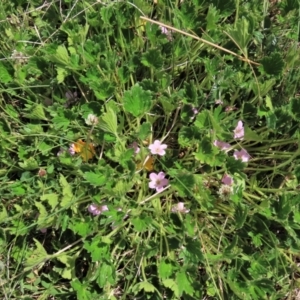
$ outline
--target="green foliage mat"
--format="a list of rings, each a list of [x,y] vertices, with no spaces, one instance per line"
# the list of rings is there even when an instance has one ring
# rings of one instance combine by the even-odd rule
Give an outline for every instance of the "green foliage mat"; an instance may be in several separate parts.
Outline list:
[[[3,0],[0,4],[0,29],[3,37],[0,43],[0,225],[0,245],[1,299],[244,299],[296,299],[299,289],[300,213],[299,123],[300,119],[299,0],[267,1],[219,0],[47,1]]]

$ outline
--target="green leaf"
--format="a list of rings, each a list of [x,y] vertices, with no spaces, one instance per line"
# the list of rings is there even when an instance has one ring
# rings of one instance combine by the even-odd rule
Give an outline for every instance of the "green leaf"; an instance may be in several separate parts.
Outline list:
[[[270,109],[271,112],[275,111],[274,110],[271,97],[267,95],[265,98],[266,106],[266,107]]]
[[[74,279],[70,281],[70,283],[73,289],[76,291],[77,295],[77,299],[84,300],[90,300],[99,299],[99,295],[95,293],[91,293],[89,290],[89,282],[82,283],[76,278],[77,279],[72,278]]]
[[[276,212],[277,219],[278,218],[282,220],[287,220],[289,216],[290,213],[292,212],[293,208],[291,205],[291,197],[286,194],[281,194],[283,195],[279,195],[279,197],[278,201],[274,201],[273,205]]]
[[[45,263],[49,256],[48,255],[42,244],[37,240],[34,238],[33,238],[36,248],[32,251],[31,251],[26,259],[25,264],[26,267],[25,267],[24,271],[26,271],[30,270],[38,265],[42,263]]]
[[[262,279],[255,280],[251,282],[250,283],[250,290],[252,290],[251,296],[254,297],[256,297],[256,299],[264,299],[268,296],[266,295],[271,295],[273,294],[275,290],[274,288],[274,284],[272,280],[266,278],[262,278]]]
[[[54,128],[65,130],[70,125],[70,121],[64,116],[56,116],[52,119],[53,125],[56,127]]]
[[[216,7],[212,5],[210,5],[206,17],[207,22],[206,27],[206,31],[217,29],[217,26],[220,16]]]
[[[248,208],[245,206],[239,203],[238,203],[236,208],[235,211],[234,217],[235,223],[235,228],[237,229],[241,229],[243,226],[245,222],[248,215]]]
[[[252,130],[247,126],[245,126],[245,140],[248,141],[257,141],[259,142],[263,140],[263,137],[262,136],[257,134],[256,132]]]
[[[62,268],[55,267],[55,271],[61,275],[64,279],[69,279],[75,278],[75,260],[78,258],[75,256],[71,256],[64,253],[57,256],[56,255],[56,259],[66,266]]]
[[[45,219],[48,215],[47,211],[45,207],[42,203],[36,201],[35,204],[35,205],[37,208],[39,213],[38,218],[38,223],[43,224],[41,223],[45,222]]]
[[[209,129],[211,127],[210,118],[210,112],[207,110],[203,110],[198,114],[196,119],[195,124],[199,129]]]
[[[179,144],[183,147],[191,147],[193,142],[201,139],[201,134],[200,134],[198,129],[194,126],[183,126],[180,128],[178,140]]]
[[[289,104],[289,112],[291,116],[292,116],[295,121],[300,121],[300,98],[291,98]]]
[[[139,83],[143,90],[148,91],[146,90],[153,92],[153,93],[157,93],[158,91],[158,83],[152,80],[148,79],[144,79]]]
[[[107,263],[104,259],[100,265],[100,267],[98,273],[97,283],[101,289],[102,288],[108,284],[112,285],[115,284],[116,278],[114,265]]]
[[[148,230],[152,223],[152,219],[149,216],[141,215],[138,217],[136,217],[131,219],[131,223],[133,224],[135,230],[139,232],[144,232]]]
[[[103,131],[111,133],[115,135],[116,136],[118,136],[117,131],[118,124],[117,123],[117,116],[115,112],[110,108],[108,108],[108,111],[100,118],[99,122],[99,126]]]
[[[162,281],[163,285],[168,288],[172,290],[174,293],[176,297],[180,297],[179,290],[177,283],[172,279],[165,279],[163,280]]]
[[[41,201],[47,201],[49,205],[50,205],[52,210],[54,210],[54,209],[58,204],[58,195],[54,193],[49,193],[51,194],[45,194],[40,197]]]
[[[161,260],[158,266],[158,272],[159,276],[161,279],[165,279],[171,276],[173,272],[173,268],[172,264],[168,262],[165,260]]]
[[[220,166],[224,162],[226,158],[226,154],[222,151],[221,151],[216,147],[214,147],[211,141],[211,140],[206,137],[204,138],[203,138],[199,144],[198,148],[198,152],[194,153],[196,159],[203,163],[207,164],[211,166]]]
[[[245,17],[241,17],[243,18],[239,19],[235,27],[238,29],[233,29],[229,31],[229,34],[233,40],[239,47],[242,51],[245,56],[247,57],[248,55],[248,51],[247,47],[252,37],[252,32],[250,35],[249,33],[249,22]]]
[[[190,81],[192,82],[185,82],[184,85],[184,93],[185,97],[184,99],[184,103],[190,104],[194,104],[196,106],[198,105],[197,100],[198,99],[197,90],[198,90],[194,82],[195,81]]]
[[[232,174],[237,173],[238,173],[242,172],[245,167],[245,162],[244,164],[241,160],[237,160],[233,157],[227,157],[226,166],[228,172]]]
[[[86,237],[87,236],[93,232],[93,224],[85,217],[84,219],[80,218],[81,219],[73,217],[68,223],[68,228],[74,232],[82,237]]]
[[[156,49],[149,49],[149,50],[145,52],[142,56],[141,61],[145,66],[155,69],[161,69],[161,68],[163,65],[163,60],[161,54],[161,52]]]
[[[32,170],[38,169],[39,167],[39,165],[37,161],[32,157],[31,157],[23,162],[19,162],[19,166],[25,170],[31,171]]]
[[[13,183],[10,187],[12,194],[16,195],[17,196],[25,195],[26,192],[21,182],[16,181],[16,182]]]
[[[191,283],[191,280],[186,270],[182,270],[176,274],[176,282],[178,286],[180,297],[184,292],[187,294],[191,296],[193,296],[194,292],[194,289]]]
[[[4,205],[1,205],[0,208],[1,206],[0,213],[0,224],[4,223],[2,222],[7,222],[7,220],[8,214],[6,209]]]
[[[1,61],[0,63],[0,82],[5,84],[10,82],[14,79],[12,77],[5,66]]]
[[[63,83],[65,78],[67,77],[69,73],[66,69],[61,67],[57,67],[57,74],[56,76],[58,84],[59,84]]]
[[[137,283],[135,286],[134,285],[132,289],[135,294],[141,291],[142,290],[144,290],[146,292],[153,293],[155,292],[155,288],[152,284],[147,281],[142,281],[144,282]]]
[[[151,99],[151,92],[147,91],[144,91],[137,83],[136,85],[132,87],[130,91],[125,91],[124,96],[124,107],[125,111],[130,113],[135,117],[140,117],[150,110],[152,104]]]
[[[30,111],[29,113],[25,113],[24,116],[30,119],[39,120],[47,120],[46,115],[45,117],[44,107],[40,104],[36,104],[32,106],[29,107]]]
[[[144,140],[150,135],[151,131],[151,124],[147,122],[146,122],[142,124],[141,124],[139,129],[138,136],[140,140]]]
[[[300,183],[300,165],[297,165],[294,169],[294,174],[296,177],[298,183]]]
[[[91,85],[91,88],[94,92],[96,97],[100,100],[104,100],[113,95],[114,91],[115,91],[115,87],[112,82],[106,81],[107,80],[103,80],[99,83],[97,83],[97,86],[93,85]]]
[[[104,261],[104,259],[105,259],[109,260],[110,258],[109,245],[105,243],[102,242],[102,238],[99,236],[97,236],[93,238],[91,242],[85,241],[84,244],[84,249],[86,249],[91,255],[92,260],[93,262],[97,262]]]
[[[172,182],[172,186],[178,191],[180,196],[184,197],[185,196],[190,196],[192,193],[194,187],[195,181],[194,175],[193,174],[186,171],[181,171],[173,169],[170,169],[168,173],[169,173],[170,176],[174,177],[174,180]]]
[[[274,75],[276,76],[282,73],[284,66],[284,62],[280,53],[279,52],[275,52],[273,53],[272,53],[268,56],[263,58],[260,62],[262,65],[265,72],[270,75]]]
[[[54,61],[63,65],[67,65],[68,66],[70,61],[69,56],[69,54],[65,46],[63,45],[59,46],[58,46],[56,50],[56,54],[52,56],[52,58]]]
[[[275,87],[276,83],[276,82],[275,78],[272,78],[268,80],[264,80],[263,82],[259,82],[258,86],[257,83],[253,83],[252,89],[256,96],[258,96],[262,97],[266,95]]]
[[[61,174],[60,173],[60,177],[59,181],[62,189],[63,196],[60,203],[60,206],[65,208],[70,206],[72,203],[73,198],[73,194],[72,191],[71,186],[67,181],[65,177]]]
[[[105,184],[107,180],[107,178],[105,174],[96,173],[92,172],[85,172],[84,175],[85,180],[86,180],[91,184],[95,186],[101,186]]]

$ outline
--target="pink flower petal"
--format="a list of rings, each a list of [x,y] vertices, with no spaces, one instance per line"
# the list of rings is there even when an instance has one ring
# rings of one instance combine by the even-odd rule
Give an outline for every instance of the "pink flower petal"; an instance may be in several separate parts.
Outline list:
[[[226,174],[225,173],[222,179],[222,183],[224,183],[226,185],[231,185],[233,184],[233,180],[232,177]]]
[[[238,123],[235,129],[234,130],[234,138],[237,139],[242,139],[244,136],[244,127],[242,121],[238,121]]]
[[[167,147],[167,145],[165,144],[160,144],[162,143],[158,140],[155,140],[153,144],[150,144],[148,148],[151,152],[153,154],[157,154],[161,156],[165,155],[165,150]]]
[[[242,162],[248,162],[250,158],[250,156],[246,150],[244,149],[243,149],[239,151],[236,150],[233,155],[236,160],[242,160]]]
[[[230,144],[222,141],[215,140],[213,144],[221,150],[228,150],[231,146]]]

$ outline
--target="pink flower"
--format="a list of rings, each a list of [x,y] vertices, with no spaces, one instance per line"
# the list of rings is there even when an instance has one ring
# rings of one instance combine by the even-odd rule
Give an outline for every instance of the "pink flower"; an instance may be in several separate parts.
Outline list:
[[[213,144],[217,147],[221,149],[219,150],[227,150],[232,146],[228,143],[224,142],[215,140]]]
[[[167,147],[167,145],[165,144],[160,144],[162,143],[158,140],[155,140],[153,144],[150,144],[148,148],[149,148],[152,154],[157,154],[161,156],[165,155],[165,150]]]
[[[250,158],[250,156],[246,150],[244,149],[243,149],[239,151],[235,150],[233,155],[236,160],[240,159],[241,160],[243,161],[241,162],[248,162]]]
[[[217,99],[216,101],[215,99],[215,104],[223,105],[223,101],[221,99]]]
[[[160,192],[166,186],[167,186],[169,181],[165,177],[165,173],[163,172],[159,172],[158,174],[154,173],[150,173],[149,177],[151,181],[149,183],[149,188],[154,189],[156,189],[157,192]]]
[[[168,29],[167,28],[163,26],[159,26],[161,30],[162,34],[164,34],[168,35],[169,33]]]
[[[167,28],[163,26],[159,26],[163,35],[164,33],[170,42],[172,39],[172,32],[174,31],[167,29]]]
[[[76,153],[75,148],[75,144],[71,144],[71,145],[68,150],[71,155],[75,155],[75,151]]]
[[[171,211],[174,212],[187,213],[191,210],[185,208],[185,206],[183,202],[180,202],[178,203],[172,207]]]
[[[140,148],[138,147],[138,143],[136,142],[134,142],[130,145],[131,146],[129,147],[134,149],[134,154],[138,154],[140,152]]]
[[[88,210],[91,214],[95,215],[95,216],[100,214],[105,211],[108,211],[108,209],[107,205],[99,205],[94,203],[88,206]]]
[[[232,177],[226,174],[225,173],[222,179],[222,183],[226,185],[231,185],[233,184],[233,180]]]
[[[193,110],[194,115],[198,114],[199,111],[196,107],[192,107],[192,112]]]
[[[242,121],[238,121],[238,123],[235,129],[234,130],[234,138],[237,139],[243,139],[244,135],[244,127]]]

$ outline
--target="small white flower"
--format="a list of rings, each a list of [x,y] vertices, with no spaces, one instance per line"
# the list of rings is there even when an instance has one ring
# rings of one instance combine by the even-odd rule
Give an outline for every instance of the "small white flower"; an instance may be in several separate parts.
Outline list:
[[[218,192],[219,195],[221,199],[225,200],[229,198],[233,191],[233,187],[229,185],[223,184],[222,184]]]
[[[91,126],[94,125],[98,124],[99,120],[98,121],[98,117],[93,114],[89,114],[87,118],[85,120],[86,124]]]
[[[171,211],[175,213],[177,212],[184,213],[188,213],[190,210],[186,208],[185,209],[185,204],[182,202],[180,202],[178,203],[172,207]]]

